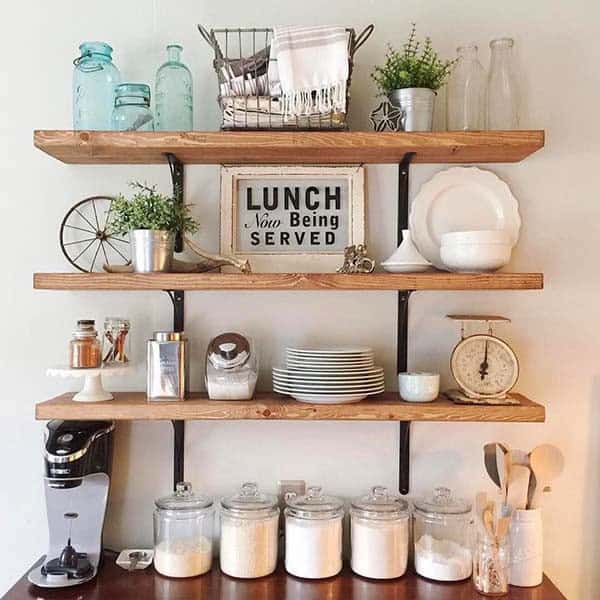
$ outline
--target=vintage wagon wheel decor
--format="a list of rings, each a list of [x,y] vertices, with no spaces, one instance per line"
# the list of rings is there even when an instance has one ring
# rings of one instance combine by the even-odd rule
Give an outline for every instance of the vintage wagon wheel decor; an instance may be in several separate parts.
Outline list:
[[[111,211],[114,198],[107,196],[94,196],[84,199],[76,204],[67,212],[60,226],[60,244],[62,252],[71,265],[84,272],[102,271],[103,264],[112,265],[123,265],[129,263],[129,242],[126,238],[111,231],[110,226]]]

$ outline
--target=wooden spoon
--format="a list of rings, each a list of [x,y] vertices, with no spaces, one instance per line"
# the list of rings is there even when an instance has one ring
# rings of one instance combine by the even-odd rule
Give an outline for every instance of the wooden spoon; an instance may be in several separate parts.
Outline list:
[[[508,482],[510,478],[511,466],[510,456],[505,447],[501,444],[496,444],[496,457],[497,467],[500,483],[500,487],[504,505],[507,501]]]
[[[489,477],[492,481],[497,487],[501,487],[499,474],[498,473],[498,469],[496,455],[496,443],[489,443],[484,445],[484,459],[485,467]]]
[[[535,477],[535,486],[532,493],[529,508],[538,508],[541,500],[541,495],[544,489],[552,481],[561,474],[564,468],[564,457],[561,451],[556,447],[549,444],[545,444],[534,448],[530,454],[530,459],[531,469]]]
[[[529,457],[529,453],[523,450],[515,449],[511,449],[510,452],[511,463],[515,465],[521,465],[529,467],[530,466]]]

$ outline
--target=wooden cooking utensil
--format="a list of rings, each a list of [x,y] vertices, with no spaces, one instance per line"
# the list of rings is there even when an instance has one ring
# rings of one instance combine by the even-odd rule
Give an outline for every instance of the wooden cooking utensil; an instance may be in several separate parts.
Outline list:
[[[533,489],[529,503],[529,508],[538,508],[540,504],[542,494],[544,489],[552,481],[562,473],[564,466],[564,457],[561,451],[556,447],[549,444],[546,444],[535,447],[530,454],[530,459],[531,469],[535,478],[535,486]]]
[[[511,467],[511,472],[508,484],[507,497],[507,504],[511,506],[514,509],[526,509],[528,502],[528,494],[531,471],[528,467],[518,464],[513,464]]]
[[[510,517],[501,517],[497,520],[495,533],[497,542],[500,544],[507,534],[509,530],[511,519]]]
[[[492,481],[497,487],[501,487],[499,474],[498,473],[496,454],[496,443],[489,443],[484,445],[484,461],[485,467],[489,477]]]
[[[509,483],[511,468],[511,464],[509,452],[506,449],[502,444],[496,444],[496,456],[497,468],[500,484],[501,494],[502,492],[503,503],[506,503],[507,499],[508,481]]]
[[[529,467],[530,466],[529,459],[529,453],[523,450],[515,449],[511,449],[510,452],[511,463],[517,465],[521,465]]]

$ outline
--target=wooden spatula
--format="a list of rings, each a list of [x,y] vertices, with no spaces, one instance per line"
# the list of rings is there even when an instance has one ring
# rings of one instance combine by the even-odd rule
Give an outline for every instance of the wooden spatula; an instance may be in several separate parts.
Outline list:
[[[507,502],[513,509],[524,509],[527,507],[529,482],[530,482],[531,470],[526,466],[518,464],[513,464],[511,470],[510,478],[508,483]]]

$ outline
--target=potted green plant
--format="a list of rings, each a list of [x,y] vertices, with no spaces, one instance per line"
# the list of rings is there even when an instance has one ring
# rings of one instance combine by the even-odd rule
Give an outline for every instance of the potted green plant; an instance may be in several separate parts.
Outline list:
[[[171,267],[176,233],[195,233],[200,225],[191,215],[190,206],[179,202],[173,197],[164,195],[156,191],[156,187],[133,181],[130,186],[136,191],[130,199],[120,195],[113,201],[110,220],[112,232],[129,235],[133,269],[137,272],[168,272]]]
[[[455,60],[442,60],[433,49],[431,40],[428,36],[423,43],[416,39],[416,27],[413,23],[410,35],[401,52],[389,45],[384,64],[375,67],[372,76],[382,94],[388,97],[391,103],[403,111],[402,122],[405,131],[431,131],[433,118],[434,99],[437,91],[447,80],[456,62]]]

